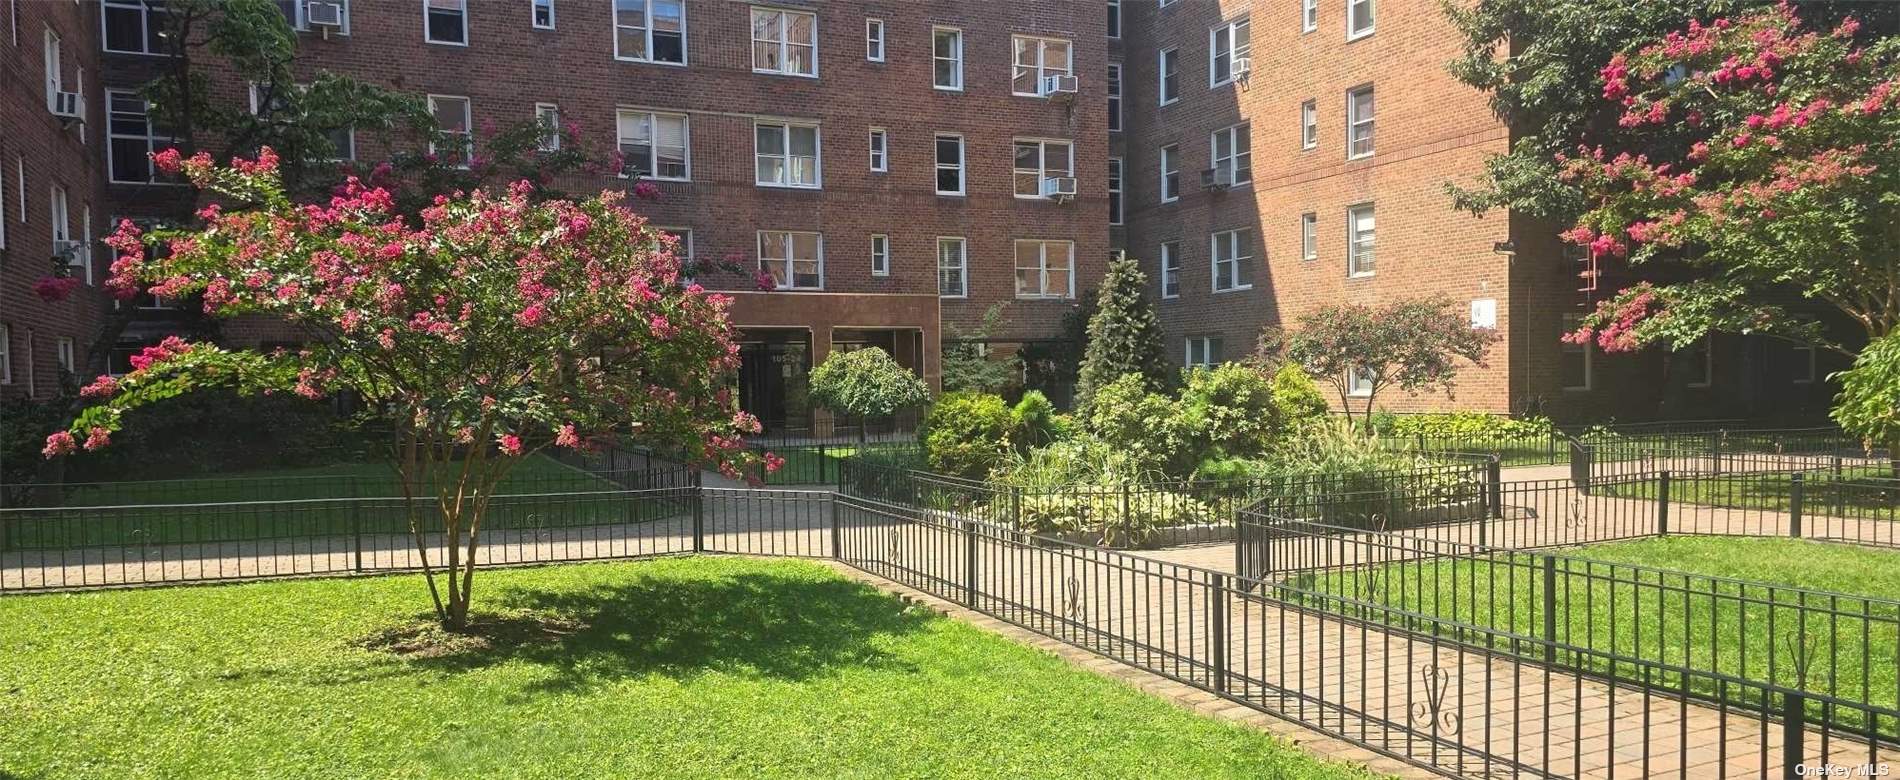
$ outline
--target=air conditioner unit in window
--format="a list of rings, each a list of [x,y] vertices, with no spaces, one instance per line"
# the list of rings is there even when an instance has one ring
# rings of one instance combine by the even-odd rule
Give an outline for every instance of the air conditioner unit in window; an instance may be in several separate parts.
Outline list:
[[[1233,186],[1234,172],[1232,168],[1212,168],[1203,170],[1201,176],[1203,188],[1209,190],[1223,190]]]
[[[1243,82],[1247,80],[1250,74],[1251,66],[1251,59],[1247,57],[1233,59],[1232,68],[1232,75],[1235,80]]]
[[[340,29],[343,25],[344,13],[343,4],[335,2],[327,2],[323,0],[310,0],[305,7],[305,20],[307,25],[314,27]]]
[[[53,255],[67,265],[83,267],[89,264],[89,247],[83,242],[72,240],[56,240],[52,241]]]
[[[54,115],[64,120],[77,120],[82,118],[82,106],[80,93],[74,92],[62,92],[55,92],[51,110]]]
[[[1049,177],[1042,181],[1041,192],[1044,197],[1059,200],[1064,200],[1075,197],[1077,190],[1077,180],[1073,177]]]
[[[1042,77],[1041,92],[1043,96],[1051,98],[1066,98],[1073,97],[1078,90],[1079,83],[1077,77],[1073,75],[1051,75]]]

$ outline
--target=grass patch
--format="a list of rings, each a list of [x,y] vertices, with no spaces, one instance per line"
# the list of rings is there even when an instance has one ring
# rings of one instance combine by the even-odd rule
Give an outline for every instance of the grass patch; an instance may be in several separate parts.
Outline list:
[[[808,562],[699,558],[484,572],[477,580],[481,605],[571,621],[570,631],[442,654],[402,656],[361,646],[360,639],[411,623],[426,593],[418,577],[398,577],[17,597],[0,601],[0,776],[37,777],[957,777],[1360,777],[1362,771],[1319,761],[1264,733],[1198,716],[1037,651],[904,604]]]
[[[1803,514],[1892,520],[1900,509],[1900,483],[1893,480],[1893,471],[1887,466],[1862,465],[1843,468],[1838,476],[1831,471],[1808,472],[1803,476]],[[1670,501],[1719,507],[1789,512],[1792,506],[1793,481],[1791,472],[1759,472],[1704,476],[1676,476],[1670,481]],[[1604,495],[1631,498],[1656,498],[1659,480],[1644,479],[1635,481],[1609,482],[1592,490]]]
[[[1900,611],[1893,604],[1848,596],[1832,598],[1773,588],[1777,586],[1850,593],[1877,599],[1900,599],[1900,552],[1801,540],[1677,536],[1565,549],[1555,571],[1555,634],[1560,643],[1643,660],[1792,687],[1882,707],[1900,707]],[[1545,639],[1544,554],[1505,552],[1482,558],[1391,563],[1348,572],[1303,575],[1288,582],[1303,589],[1354,598],[1435,618]],[[1725,696],[1742,707],[1762,707],[1760,690],[1723,689],[1707,676],[1682,677],[1629,663],[1611,664],[1601,656],[1560,653],[1558,662],[1674,690],[1687,689],[1703,697]],[[1838,722],[1865,724],[1867,717],[1844,707],[1825,713],[1822,703],[1810,701],[1810,711]],[[1506,638],[1477,636],[1501,648],[1541,658],[1544,649]],[[1403,619],[1380,611],[1370,616],[1424,630],[1445,624]],[[1896,730],[1892,717],[1879,722],[1883,734]]]
[[[378,461],[333,464],[320,466],[235,472],[211,477],[86,484],[66,490],[59,503],[66,506],[116,506],[158,504],[252,502],[365,497],[399,497],[403,493],[392,465]],[[536,493],[612,489],[614,484],[537,453],[516,465],[498,487],[504,493]]]

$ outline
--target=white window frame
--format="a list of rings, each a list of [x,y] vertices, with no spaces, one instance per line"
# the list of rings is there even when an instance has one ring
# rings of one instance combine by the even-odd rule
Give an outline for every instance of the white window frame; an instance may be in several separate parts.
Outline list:
[[[1075,143],[1068,139],[1038,138],[1014,138],[1011,145],[1012,187],[1016,199],[1042,200],[1042,182],[1050,178],[1074,177]],[[1015,168],[1017,145],[1036,145],[1039,168],[1033,169]],[[1054,144],[1061,144],[1067,147],[1066,163],[1061,167],[1051,167],[1050,146]],[[1021,177],[1033,173],[1036,177],[1036,187],[1034,194],[1024,194],[1017,183]]]
[[[548,132],[542,139],[537,148],[541,151],[549,152],[560,151],[562,142],[562,131],[559,105],[554,103],[538,102],[534,105],[534,115],[537,122],[546,122],[550,128]]]
[[[654,230],[675,236],[677,240],[676,242],[675,257],[682,260],[682,264],[690,264],[694,258],[694,243],[693,230],[689,227],[652,226]],[[683,255],[680,250],[684,250]]]
[[[1318,259],[1318,225],[1316,212],[1306,212],[1301,215],[1300,227],[1301,247],[1301,260],[1306,261],[1313,261]]]
[[[1795,374],[1791,380],[1791,384],[1802,385],[1810,385],[1818,381],[1817,361],[1818,349],[1812,345],[1797,345],[1793,348],[1796,353],[1805,355],[1805,359],[1798,359],[1798,364],[1802,373]]]
[[[1372,156],[1376,151],[1376,103],[1377,97],[1373,84],[1364,84],[1346,91],[1346,152],[1348,160],[1362,159]],[[1360,117],[1356,98],[1361,95],[1368,96],[1371,109],[1368,116]],[[1365,151],[1355,151],[1355,142],[1362,124],[1364,128]]]
[[[1345,16],[1346,32],[1346,41],[1352,41],[1372,35],[1375,31],[1376,19],[1375,0],[1346,0],[1347,7]],[[1355,21],[1361,8],[1366,11],[1367,22],[1363,28],[1355,31]]]
[[[883,20],[879,18],[866,18],[866,61],[881,63],[886,61],[886,28]]]
[[[1109,62],[1107,66],[1106,82],[1108,110],[1108,131],[1113,132],[1121,132],[1123,128],[1123,68],[1121,62]]]
[[[1377,382],[1377,378],[1372,369],[1362,366],[1352,366],[1347,369],[1346,383],[1348,396],[1358,398],[1370,397],[1373,392],[1373,385]]]
[[[754,73],[778,75],[806,78],[817,78],[819,74],[818,62],[820,37],[816,12],[809,10],[753,5],[748,16],[748,39]],[[790,53],[793,47],[803,47],[805,43],[795,43],[790,40],[791,19],[796,16],[810,16],[811,37],[809,43],[811,51],[809,61],[812,69],[808,72],[790,70]],[[758,60],[758,44],[775,42],[771,40],[754,37],[758,28],[755,19],[761,13],[777,15],[777,40],[779,63],[778,68],[762,67]]]
[[[1012,94],[1018,96],[1043,97],[1042,85],[1048,75],[1074,75],[1075,61],[1075,46],[1072,40],[1052,37],[1017,34],[1011,36]],[[1067,49],[1067,64],[1059,69],[1051,66],[1048,61],[1049,44],[1059,44]],[[1030,83],[1033,91],[1025,92],[1017,89],[1016,82],[1026,69],[1034,71],[1034,77]],[[1032,45],[1035,55],[1033,64],[1027,65],[1017,62],[1017,56],[1026,43]]]
[[[12,367],[11,336],[10,324],[0,323],[0,385],[10,385],[14,383]]]
[[[1012,262],[1015,272],[1012,278],[1018,299],[1033,300],[1073,298],[1075,281],[1075,246],[1073,241],[1064,239],[1016,239],[1012,245]],[[1033,268],[1038,274],[1040,292],[1024,293],[1021,282],[1021,273],[1032,268],[1020,265],[1018,248],[1025,243],[1038,244],[1037,265]],[[1050,246],[1066,247],[1067,261],[1067,273],[1063,288],[1055,293],[1050,291],[1050,280],[1051,266],[1048,260]]]
[[[1251,135],[1249,122],[1243,122],[1216,130],[1210,136],[1210,155],[1211,167],[1218,171],[1224,164],[1232,167],[1234,176],[1231,184],[1236,187],[1251,184]],[[1219,154],[1219,143],[1223,135],[1228,137],[1230,153],[1224,157]],[[1247,177],[1241,180],[1238,175],[1243,169],[1241,164],[1244,160]],[[1243,128],[1249,131],[1244,144],[1239,133]]]
[[[1213,368],[1219,364],[1214,355],[1215,346],[1224,346],[1222,337],[1208,335],[1190,336],[1184,339],[1184,368]],[[1199,360],[1195,359],[1198,350]]]
[[[777,290],[823,290],[825,279],[825,259],[824,238],[822,232],[808,231],[776,230],[758,230],[755,245],[760,271],[766,271],[768,261],[783,262],[784,282],[776,285]],[[817,250],[816,265],[818,281],[816,286],[796,286],[794,273],[796,256],[794,250],[795,242],[792,237],[801,235],[814,236]],[[786,257],[765,258],[764,253],[764,239],[767,234],[781,234],[785,236]]]
[[[1319,26],[1318,0],[1302,0],[1302,23],[1301,30],[1302,34],[1316,32]]]
[[[654,111],[630,108],[618,108],[615,115],[617,151],[638,138],[621,133],[622,119],[632,119],[645,122],[648,134],[649,158],[642,170],[646,171],[644,179],[659,181],[692,182],[692,133],[691,116],[685,113]],[[669,120],[677,119],[681,125],[684,168],[684,175],[675,177],[658,175],[658,159],[660,155],[659,124],[662,118]],[[624,162],[627,158],[623,150],[623,170],[619,173],[623,179],[631,176]]]
[[[1107,0],[1108,14],[1107,37],[1112,40],[1121,39],[1121,28],[1123,21],[1120,0]]]
[[[890,273],[890,246],[888,234],[872,234],[870,238],[871,250],[871,276],[876,277],[888,277]]]
[[[69,190],[56,182],[49,187],[49,209],[50,241],[56,246],[59,242],[72,242],[72,229]]]
[[[463,122],[464,130],[460,133],[466,137],[461,161],[457,167],[466,169],[474,152],[474,127],[472,119],[472,101],[468,96],[437,94],[426,95],[427,107],[433,119],[437,116],[437,100],[460,100],[463,106]],[[433,141],[429,145],[430,154],[440,154]],[[438,130],[442,129],[438,120]]]
[[[938,196],[964,196],[967,192],[967,150],[963,135],[951,133],[936,133],[933,138],[933,188]],[[947,140],[955,140],[958,153],[957,163],[953,166],[942,163],[939,144]],[[941,173],[945,170],[956,170],[959,188],[953,191],[940,189]]]
[[[549,30],[556,29],[556,21],[555,0],[531,0],[530,4],[531,26],[535,29],[545,29]],[[547,22],[543,25],[537,17],[537,11],[543,8],[547,10]]]
[[[17,199],[18,203],[19,220],[23,225],[29,221],[27,189],[27,178],[24,166],[24,156],[16,154]]]
[[[654,58],[656,38],[659,34],[654,25],[653,6],[655,0],[638,0],[644,4],[641,16],[645,26],[636,27],[630,24],[622,24],[618,15],[619,8],[618,3],[611,3],[609,10],[613,24],[614,60],[681,67],[687,66],[690,58],[689,49],[687,9],[684,0],[675,3],[679,8],[680,58],[678,62]],[[619,48],[621,30],[642,30],[645,56],[624,55]]]
[[[937,90],[959,92],[964,90],[964,37],[962,28],[943,26],[933,26],[931,40],[933,88]],[[951,84],[938,83],[937,74],[937,66],[938,62],[949,62],[953,65]],[[939,37],[948,34],[953,44],[953,50],[947,58],[937,52],[937,44]]]
[[[1177,144],[1168,144],[1159,148],[1159,191],[1161,204],[1172,203],[1180,200],[1179,174],[1179,149]]]
[[[753,169],[755,176],[755,185],[761,187],[814,190],[823,188],[822,133],[820,124],[816,122],[784,119],[759,119],[754,121],[753,135],[755,150]],[[793,183],[792,134],[793,129],[809,129],[813,135],[812,184]],[[785,181],[780,182],[768,182],[758,178],[758,160],[764,157],[781,158]],[[758,130],[764,127],[780,127],[783,146],[770,155],[758,146]]]
[[[1249,16],[1242,16],[1209,29],[1208,68],[1208,83],[1210,89],[1231,84],[1237,80],[1233,65],[1234,61],[1249,56],[1251,47],[1250,38],[1251,27]],[[1224,79],[1217,76],[1217,65],[1221,59],[1216,46],[1224,39],[1228,47],[1226,57],[1228,74]],[[1247,35],[1240,35],[1241,27],[1246,27]]]
[[[968,262],[968,243],[966,238],[961,236],[937,236],[935,254],[940,298],[955,299],[963,299],[968,297],[969,291]],[[945,272],[955,270],[958,281],[958,292],[954,294],[945,293],[943,281]],[[947,245],[954,245],[956,249],[955,258],[957,262],[954,266],[945,264],[945,255],[944,250]]]
[[[56,95],[64,90],[63,70],[64,66],[63,53],[63,43],[59,35],[52,28],[48,27],[44,31],[43,46],[43,66],[45,78],[46,106],[50,112],[56,107]]]
[[[82,233],[81,233],[83,260],[85,267],[85,282],[88,286],[95,284],[94,271],[96,264],[93,260],[94,239],[91,208],[89,203],[83,203],[82,208]]]
[[[1568,360],[1572,354],[1581,354],[1583,361],[1583,384],[1579,385],[1564,384],[1561,390],[1573,392],[1587,392],[1594,388],[1594,341],[1586,339],[1583,343],[1579,344],[1565,340],[1560,342],[1560,359]],[[1581,326],[1582,314],[1564,314],[1562,320],[1565,333],[1573,333]],[[1559,370],[1559,378],[1562,382],[1563,371],[1560,365]]]
[[[138,0],[102,0],[100,8],[100,39],[102,51],[114,54],[120,54],[150,56],[164,56],[165,52],[151,51],[146,48],[152,38],[151,29],[155,15],[168,12],[162,8],[155,9]],[[115,9],[123,12],[128,11],[138,14],[140,21],[140,50],[113,49],[107,42],[106,13],[108,9]],[[300,24],[305,0],[297,0],[296,5],[297,20],[293,20],[293,29],[304,29]]]
[[[1180,100],[1179,87],[1179,47],[1167,47],[1157,52],[1157,68],[1158,106],[1172,105]],[[1169,78],[1174,78],[1174,90],[1169,88]],[[1169,60],[1170,55],[1174,55],[1174,62],[1171,68]]]
[[[870,172],[885,173],[889,171],[889,140],[888,133],[884,128],[878,127],[869,128],[867,139],[867,152]]]
[[[1213,233],[1210,238],[1210,270],[1211,292],[1219,293],[1248,290],[1252,288],[1251,281],[1241,282],[1243,269],[1255,259],[1252,254],[1240,254],[1243,249],[1250,251],[1253,247],[1251,239],[1252,228],[1238,228]],[[1222,258],[1223,247],[1227,257]]]
[[[1174,299],[1180,297],[1180,283],[1181,264],[1180,241],[1162,241],[1159,246],[1159,264],[1160,299]]]
[[[1316,99],[1308,99],[1301,104],[1300,126],[1301,138],[1301,147],[1302,151],[1316,149],[1319,143],[1319,117]]]
[[[422,10],[424,41],[429,44],[465,47],[469,46],[469,30],[468,19],[470,11],[468,0],[421,0]],[[448,41],[436,40],[430,37],[429,15],[431,10],[431,4],[437,2],[457,3],[460,8],[459,14],[461,33],[461,41]]]
[[[1108,161],[1109,165],[1108,187],[1110,212],[1109,222],[1110,226],[1119,226],[1124,224],[1125,208],[1123,180],[1125,170],[1123,157],[1110,157]]]
[[[35,349],[35,330],[27,327],[23,335],[23,353],[25,372],[25,395],[29,398],[37,398],[36,358]]]
[[[1376,238],[1376,211],[1373,203],[1368,202],[1349,206],[1346,211],[1347,251],[1347,269],[1349,278],[1366,278],[1376,275],[1377,265]],[[1363,246],[1358,229],[1359,215],[1362,211],[1370,214],[1372,224]],[[1361,264],[1366,254],[1371,254],[1370,268],[1361,269]]]
[[[56,362],[61,371],[65,374],[77,374],[76,357],[76,346],[73,338],[61,336],[56,338]]]

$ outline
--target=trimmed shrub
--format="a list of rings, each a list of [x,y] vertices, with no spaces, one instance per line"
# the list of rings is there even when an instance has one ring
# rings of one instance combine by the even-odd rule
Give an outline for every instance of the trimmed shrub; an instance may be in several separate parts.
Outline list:
[[[1233,457],[1256,457],[1266,452],[1283,432],[1283,416],[1275,402],[1272,381],[1257,369],[1243,363],[1227,363],[1212,369],[1196,368],[1190,371],[1178,405],[1179,427],[1194,434],[1192,460],[1197,463],[1208,458]]]
[[[1274,373],[1272,380],[1272,396],[1282,418],[1290,428],[1300,428],[1325,419],[1329,416],[1329,407],[1317,385],[1303,369],[1292,363],[1282,363]]]
[[[1011,411],[1000,396],[986,393],[954,392],[940,396],[920,425],[919,436],[925,448],[927,463],[932,471],[970,478],[984,478],[1001,462],[1009,449],[1010,433],[1013,423]]]
[[[1552,430],[1551,422],[1544,417],[1516,418],[1478,412],[1459,412],[1394,415],[1386,426],[1378,429],[1380,433],[1402,437],[1422,436],[1427,439],[1539,439],[1548,437]]]

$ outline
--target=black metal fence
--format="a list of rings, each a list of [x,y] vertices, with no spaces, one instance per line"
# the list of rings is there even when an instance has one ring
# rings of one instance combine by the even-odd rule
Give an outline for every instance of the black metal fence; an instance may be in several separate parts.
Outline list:
[[[1885,452],[1869,449],[1862,441],[1835,428],[1771,429],[1734,429],[1715,427],[1698,429],[1650,428],[1631,430],[1596,429],[1582,433],[1568,443],[1573,479],[1585,486],[1597,480],[1668,471],[1679,474],[1713,474],[1830,469],[1866,470],[1895,467]]]
[[[74,482],[4,486],[17,500],[16,506],[108,507],[113,506],[264,502],[354,498],[401,498],[401,489],[393,468],[367,463],[356,473],[286,476],[223,476],[137,481]],[[531,494],[633,490],[684,486],[690,481],[690,469],[661,461],[638,461],[622,452],[619,457],[565,466],[517,469],[496,487],[500,494]]]

